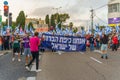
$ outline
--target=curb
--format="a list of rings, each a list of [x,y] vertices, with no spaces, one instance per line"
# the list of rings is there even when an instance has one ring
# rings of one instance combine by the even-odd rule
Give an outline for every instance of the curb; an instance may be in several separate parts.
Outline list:
[[[0,56],[6,55],[7,54],[12,52],[10,51],[3,51],[5,52],[1,51],[0,54]]]

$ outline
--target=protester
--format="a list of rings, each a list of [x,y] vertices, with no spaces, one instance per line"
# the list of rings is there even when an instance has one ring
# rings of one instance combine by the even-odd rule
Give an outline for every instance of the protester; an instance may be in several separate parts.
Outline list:
[[[119,44],[118,38],[116,34],[117,33],[114,33],[112,39],[112,51],[115,51],[113,50],[117,51],[118,47],[118,42]]]
[[[12,61],[16,60],[15,59],[15,53],[18,53],[18,61],[20,62],[21,61],[20,56],[20,35],[19,37],[18,32],[13,43],[13,56]]]
[[[37,68],[39,68],[39,51],[40,39],[38,37],[38,32],[35,32],[33,37],[31,38],[30,39],[30,48],[32,55],[33,58],[32,59],[28,65],[26,67],[27,70],[30,70],[30,68],[29,68],[31,64],[32,64],[35,59],[36,59],[36,72],[38,72],[42,70]]]
[[[120,33],[118,36],[119,44],[118,44],[120,48]]]
[[[13,33],[10,37],[10,49],[13,49],[13,45],[14,39],[14,35]]]
[[[110,33],[108,36],[108,48],[110,49],[112,45],[112,35]]]
[[[5,35],[3,41],[4,39],[4,50],[9,50],[9,36]]]
[[[29,43],[30,39],[29,40],[29,35],[26,33],[25,37],[23,38],[24,48],[25,60],[25,65],[28,65],[28,59],[31,60],[32,60],[32,55],[30,49]]]
[[[92,33],[89,39],[90,45],[90,51],[93,51],[94,49],[94,35]]]
[[[0,36],[0,51],[2,51],[2,49],[3,41],[2,36]]]
[[[108,59],[107,47],[109,46],[107,46],[108,42],[108,37],[104,34],[102,34],[101,43],[102,43],[101,47],[101,51],[102,53],[101,58],[106,59],[104,58]]]
[[[97,35],[95,41],[96,39],[96,49],[98,49],[99,51],[100,45],[100,37],[101,36]]]
[[[20,42],[20,54],[23,55],[23,51],[24,51],[23,47],[24,43],[21,41]],[[21,40],[22,40],[23,37],[21,35]]]
[[[40,44],[41,48],[40,46],[40,51],[43,52],[45,51],[44,46],[44,42],[43,44],[44,38],[43,34],[42,33],[41,40],[41,46]]]

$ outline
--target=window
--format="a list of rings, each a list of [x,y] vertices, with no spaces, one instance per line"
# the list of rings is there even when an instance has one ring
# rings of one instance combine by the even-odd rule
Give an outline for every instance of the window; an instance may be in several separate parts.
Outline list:
[[[116,4],[110,4],[108,7],[108,9],[109,13],[116,12],[120,12],[120,4],[118,3]]]

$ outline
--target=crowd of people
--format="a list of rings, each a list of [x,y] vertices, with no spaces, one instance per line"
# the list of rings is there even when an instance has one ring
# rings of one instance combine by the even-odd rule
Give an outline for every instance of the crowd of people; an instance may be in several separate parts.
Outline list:
[[[20,63],[21,59],[21,54],[22,56],[24,52],[25,58],[25,65],[27,70],[30,70],[30,68],[29,68],[35,59],[36,59],[36,71],[38,72],[42,70],[40,69],[39,68],[39,51],[43,52],[46,50],[40,46],[45,45],[41,43],[43,42],[41,41],[45,41],[44,40],[43,34],[40,38],[39,35],[39,34],[40,33],[36,32],[35,31],[34,36],[32,36],[27,33],[23,34],[25,35],[20,35],[17,33],[18,34],[13,34],[10,36],[0,36],[0,51],[5,50],[11,50],[11,48],[13,52],[12,53],[13,57],[12,55],[12,61],[15,61],[15,57],[17,53],[18,59],[17,59]],[[104,33],[101,35],[97,34],[95,37],[93,34],[87,34],[83,36],[86,37],[86,47],[89,47],[90,49],[90,51],[94,51],[95,49],[100,50],[101,50],[102,53],[101,58],[104,59],[108,59],[108,54],[107,49],[109,48],[113,51],[117,51],[117,50],[120,46],[120,34],[118,34],[115,32],[112,33],[108,35],[104,34]],[[55,52],[55,50],[51,50],[54,52]],[[79,36],[81,35],[77,35],[75,36]]]
[[[93,34],[89,35],[91,34],[86,35],[86,37],[87,41],[86,46],[90,47],[90,51],[94,51],[96,47],[97,50],[101,50],[102,53],[101,58],[106,59],[108,59],[108,54],[107,50],[108,48],[112,50],[113,51],[117,51],[120,46],[120,34],[118,34],[115,32],[113,33],[112,33],[108,35],[104,34],[104,33],[100,36],[101,35],[97,35],[95,38]]]
[[[35,31],[34,36],[30,36],[27,32],[25,35],[19,35],[18,32],[15,36],[13,33],[10,37],[10,35],[2,36],[0,36],[0,48],[1,52],[3,50],[12,50],[12,61],[15,61],[16,55],[18,56],[17,59],[20,63],[21,59],[21,54],[22,56],[24,52],[25,58],[25,65],[27,70],[31,70],[29,68],[31,64],[32,64],[35,59],[36,59],[36,72],[38,72],[42,70],[40,69],[39,68],[39,48],[41,40],[39,39],[42,39],[38,37],[39,33],[37,31],[36,33]]]

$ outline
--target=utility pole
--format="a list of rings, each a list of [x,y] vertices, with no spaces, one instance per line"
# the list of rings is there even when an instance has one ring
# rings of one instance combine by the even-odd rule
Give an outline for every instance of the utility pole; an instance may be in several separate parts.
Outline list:
[[[93,34],[93,24],[94,14],[94,10],[92,9],[90,10],[91,14],[91,30]]]

